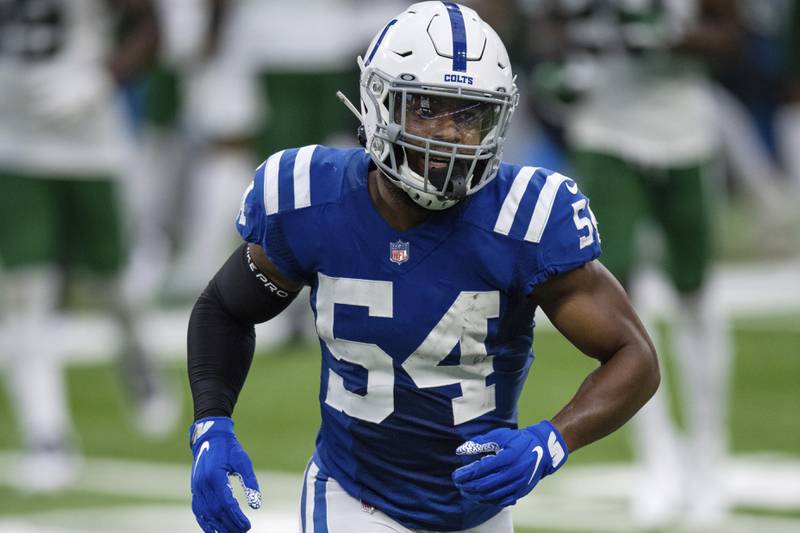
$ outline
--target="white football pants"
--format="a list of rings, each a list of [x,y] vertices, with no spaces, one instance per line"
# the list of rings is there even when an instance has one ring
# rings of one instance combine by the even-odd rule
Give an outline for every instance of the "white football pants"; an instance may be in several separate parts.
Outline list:
[[[411,530],[400,524],[382,512],[367,505],[347,494],[338,482],[331,477],[320,474],[318,466],[312,460],[306,470],[302,491],[300,511],[300,533],[429,533],[421,530]],[[513,533],[511,509],[506,508],[497,515],[480,525],[457,533]]]

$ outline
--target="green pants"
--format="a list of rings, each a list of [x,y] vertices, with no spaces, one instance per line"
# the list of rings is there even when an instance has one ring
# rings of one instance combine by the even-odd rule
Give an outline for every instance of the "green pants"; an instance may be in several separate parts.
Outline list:
[[[359,73],[354,67],[351,71],[331,72],[282,72],[274,71],[258,74],[257,79],[262,102],[267,103],[270,109],[268,121],[255,133],[252,147],[256,158],[261,159],[282,149],[324,142],[331,135],[344,132],[355,137],[358,124],[355,118],[336,96],[336,91],[340,90],[357,104],[359,96]],[[152,70],[148,82],[145,112],[148,123],[162,127],[174,126],[180,113],[181,105],[180,76],[168,68],[160,67]]]
[[[664,170],[645,169],[605,154],[576,151],[572,156],[573,174],[590,201],[592,209],[597,217],[602,238],[602,262],[624,285],[628,284],[636,259],[635,240],[636,230],[640,222],[649,218],[664,231],[667,255],[665,267],[676,289],[682,293],[695,292],[704,282],[711,254],[711,233],[706,178],[711,164]]]
[[[262,158],[281,149],[323,143],[330,136],[337,133],[345,133],[355,137],[358,124],[354,116],[336,97],[336,92],[340,90],[357,104],[359,97],[359,79],[358,72],[355,68],[348,72],[294,73],[269,72],[260,77],[263,98],[268,99],[270,103],[270,115],[269,122],[256,138],[255,149],[258,158]]]
[[[116,183],[109,179],[88,179],[76,176],[53,179],[0,171],[0,260],[5,270],[40,265],[56,266],[71,272],[105,276],[117,273],[123,262],[123,247],[120,216],[116,194]]]

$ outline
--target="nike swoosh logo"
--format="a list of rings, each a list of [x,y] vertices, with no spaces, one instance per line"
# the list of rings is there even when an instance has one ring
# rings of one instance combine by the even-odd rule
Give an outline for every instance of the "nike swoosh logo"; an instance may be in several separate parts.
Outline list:
[[[543,456],[543,450],[541,446],[537,446],[532,449],[532,453],[535,453],[537,456],[536,462],[533,471],[529,480],[528,479],[528,484],[530,484],[534,477],[537,471]]]
[[[577,184],[573,182],[567,181],[566,183],[566,187],[569,191],[569,192],[573,194],[577,194],[578,190]]]
[[[201,446],[199,451],[193,468],[192,475],[192,480],[194,477],[195,471],[201,457],[203,453],[209,449],[210,449],[210,445],[209,441],[205,441]]]

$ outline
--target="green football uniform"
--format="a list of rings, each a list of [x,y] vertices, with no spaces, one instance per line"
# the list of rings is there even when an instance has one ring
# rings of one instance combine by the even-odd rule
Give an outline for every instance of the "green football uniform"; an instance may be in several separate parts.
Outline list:
[[[122,263],[121,223],[116,196],[116,179],[129,160],[131,140],[123,109],[104,65],[112,45],[112,18],[105,1],[97,0],[49,0],[36,3],[36,10],[31,2],[6,2],[0,33],[17,36],[0,44],[0,180],[0,263],[7,269],[44,265],[52,265],[105,275],[116,271]]]
[[[119,215],[120,211],[115,182],[107,178],[88,179],[77,176],[64,176],[56,179],[0,171],[0,257],[4,268],[11,269],[40,265],[57,265],[72,272],[109,276],[119,271],[125,256]]]
[[[693,19],[692,2],[628,2],[621,0],[605,0],[591,3],[561,2],[569,44],[565,69],[580,65],[581,76],[563,79],[580,79],[580,98],[569,106],[566,122],[566,136],[572,157],[572,172],[592,201],[592,208],[603,223],[604,250],[603,261],[624,284],[628,281],[636,259],[635,232],[639,222],[648,217],[663,230],[667,247],[667,270],[679,292],[693,292],[702,285],[711,253],[708,199],[709,181],[720,142],[717,134],[712,95],[702,67],[688,58],[675,56],[668,50]]]

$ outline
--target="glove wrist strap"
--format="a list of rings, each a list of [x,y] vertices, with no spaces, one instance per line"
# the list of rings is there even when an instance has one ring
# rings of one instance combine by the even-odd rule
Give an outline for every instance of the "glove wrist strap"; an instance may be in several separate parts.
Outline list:
[[[189,436],[190,446],[193,447],[199,442],[203,440],[212,434],[224,433],[234,435],[234,424],[232,419],[228,417],[216,416],[212,417],[205,417],[197,420],[189,427]]]
[[[555,473],[565,463],[569,453],[566,443],[559,431],[549,420],[544,420],[536,424],[525,429],[534,433],[541,439],[541,441],[546,443],[546,447],[550,460],[546,462],[546,476]]]

